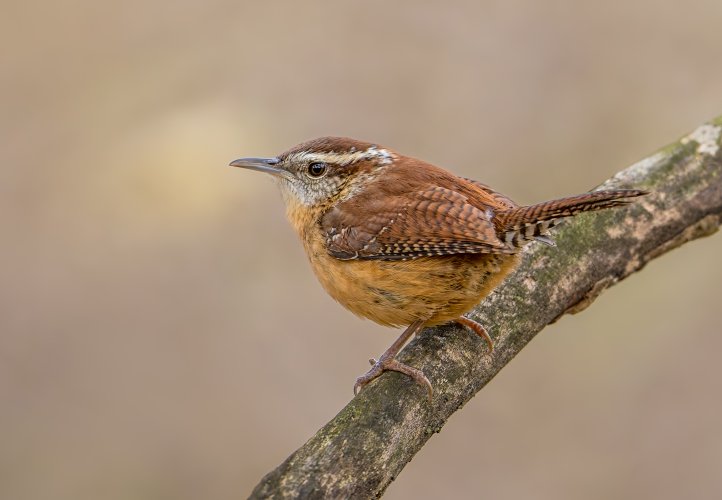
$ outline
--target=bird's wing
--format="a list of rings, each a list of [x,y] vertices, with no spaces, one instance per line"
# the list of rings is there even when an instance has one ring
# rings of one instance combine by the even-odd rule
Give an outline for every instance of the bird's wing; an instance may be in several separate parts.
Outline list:
[[[496,191],[489,186],[473,179],[465,178],[463,179],[477,188],[476,194],[482,194],[478,192],[481,190],[484,194],[484,195],[494,200],[500,209],[509,209],[516,208],[518,205],[508,197]]]
[[[325,213],[320,222],[330,255],[342,260],[361,259],[404,260],[427,256],[437,256],[470,253],[514,253],[518,249],[511,248],[498,238],[492,219],[494,214],[491,208],[483,210],[473,205],[465,194],[439,186],[433,186],[414,192],[375,198],[358,196],[338,204]]]

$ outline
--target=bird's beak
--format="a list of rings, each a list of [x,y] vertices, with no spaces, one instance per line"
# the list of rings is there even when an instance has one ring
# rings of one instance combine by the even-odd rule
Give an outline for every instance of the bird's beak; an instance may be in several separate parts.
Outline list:
[[[244,168],[264,172],[276,176],[287,176],[290,174],[286,170],[278,166],[277,166],[281,161],[277,158],[241,158],[231,162],[229,166]]]

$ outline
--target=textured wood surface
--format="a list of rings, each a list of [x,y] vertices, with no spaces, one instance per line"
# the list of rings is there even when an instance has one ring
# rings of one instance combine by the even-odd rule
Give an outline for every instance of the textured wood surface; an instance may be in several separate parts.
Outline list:
[[[485,325],[497,345],[491,356],[481,338],[456,325],[427,328],[402,351],[398,360],[422,369],[434,385],[435,395],[430,404],[424,390],[403,374],[387,373],[370,385],[289,458],[263,478],[251,494],[251,498],[378,498],[433,433],[438,432],[451,414],[463,406],[544,327],[566,313],[576,313],[587,307],[603,290],[644,267],[647,262],[688,241],[715,233],[722,221],[722,118],[718,118],[603,183],[605,189],[634,188],[649,190],[651,194],[628,208],[584,215],[553,230],[556,248],[534,243],[524,251],[522,264],[500,287],[474,310],[472,317]]]

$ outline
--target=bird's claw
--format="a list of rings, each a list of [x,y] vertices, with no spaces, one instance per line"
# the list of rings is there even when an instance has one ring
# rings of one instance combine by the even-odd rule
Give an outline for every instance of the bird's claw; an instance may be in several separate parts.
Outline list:
[[[377,361],[373,359],[369,360],[373,367],[365,374],[357,378],[354,387],[354,395],[356,395],[367,385],[378,377],[385,371],[394,371],[402,373],[410,377],[416,382],[427,389],[429,401],[431,401],[433,394],[433,389],[431,383],[421,370],[409,366],[398,361],[394,358],[386,359],[382,358]]]

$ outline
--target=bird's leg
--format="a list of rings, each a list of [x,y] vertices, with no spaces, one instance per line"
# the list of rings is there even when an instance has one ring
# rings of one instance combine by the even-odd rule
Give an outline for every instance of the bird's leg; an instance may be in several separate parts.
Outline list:
[[[494,345],[493,341],[486,330],[482,325],[475,321],[462,316],[454,320],[454,321],[465,327],[469,328],[485,340],[488,345],[490,352],[493,351]]]
[[[381,356],[378,360],[370,359],[372,367],[367,373],[357,378],[354,387],[354,394],[356,394],[370,382],[378,377],[385,371],[396,371],[407,375],[421,385],[426,387],[430,401],[433,393],[431,383],[421,370],[412,367],[404,364],[396,360],[395,357],[411,336],[420,331],[424,324],[424,320],[418,320],[407,327],[399,337]]]

